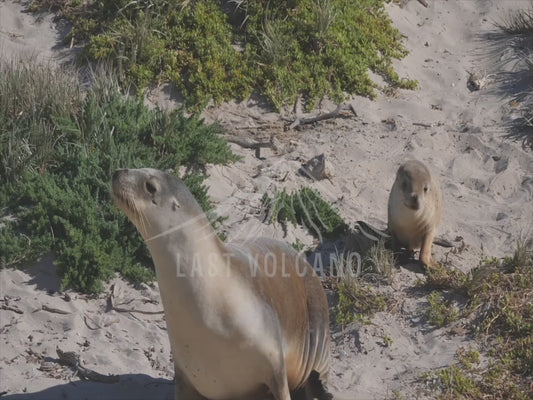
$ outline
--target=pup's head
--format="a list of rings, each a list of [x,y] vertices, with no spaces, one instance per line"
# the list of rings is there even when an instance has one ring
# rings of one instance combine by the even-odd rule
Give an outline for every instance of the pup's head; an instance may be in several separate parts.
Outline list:
[[[396,178],[403,198],[403,202],[406,207],[415,211],[423,209],[427,197],[434,188],[432,186],[431,174],[425,165],[418,161],[413,160],[406,162],[399,167]]]

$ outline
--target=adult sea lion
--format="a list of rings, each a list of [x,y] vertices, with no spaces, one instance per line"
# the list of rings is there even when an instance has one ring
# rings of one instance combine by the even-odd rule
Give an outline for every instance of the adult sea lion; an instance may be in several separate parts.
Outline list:
[[[411,251],[420,247],[420,261],[427,266],[432,265],[431,248],[436,229],[442,218],[442,193],[438,182],[432,175],[429,170],[422,162],[415,160],[410,160],[401,165],[397,171],[396,178],[391,190],[388,205],[388,228],[392,237],[392,246],[394,250],[404,247]]]
[[[307,261],[285,243],[265,238],[256,238],[240,243],[223,243],[216,235],[203,211],[183,182],[171,175],[155,169],[120,169],[113,174],[112,191],[117,204],[136,226],[143,237],[153,258],[162,299],[175,366],[175,400],[207,399],[211,400],[260,399],[269,395],[278,400],[305,399],[328,399],[332,397],[321,384],[327,379],[330,338],[327,300],[319,279]]]

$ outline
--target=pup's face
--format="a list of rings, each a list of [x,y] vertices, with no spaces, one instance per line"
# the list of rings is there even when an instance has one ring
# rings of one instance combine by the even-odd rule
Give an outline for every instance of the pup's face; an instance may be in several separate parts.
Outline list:
[[[431,181],[431,177],[428,170],[420,163],[409,162],[404,164],[399,168],[396,179],[399,181],[400,188],[403,198],[403,202],[406,207],[415,211],[422,209],[425,203],[426,198],[432,189]]]

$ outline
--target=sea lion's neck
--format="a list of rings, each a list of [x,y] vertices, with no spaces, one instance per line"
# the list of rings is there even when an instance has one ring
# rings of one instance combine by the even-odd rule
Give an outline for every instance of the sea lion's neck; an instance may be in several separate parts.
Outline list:
[[[207,218],[204,216],[195,218],[193,222],[180,227],[171,228],[166,231],[155,234],[147,243],[155,263],[158,280],[177,278],[201,278],[208,275],[227,273],[226,269],[230,267],[229,263],[223,262],[226,253],[224,243],[219,239]]]
[[[228,281],[233,275],[231,271],[231,260],[225,256],[231,254],[216,234],[206,218],[205,219],[169,233],[147,243],[154,261],[158,283],[166,315],[168,330],[184,341],[195,341],[194,337],[201,327],[208,326],[210,330],[222,331],[223,323],[218,312],[227,296],[233,296],[233,291],[224,291]],[[172,344],[173,348],[177,351],[176,345]],[[238,286],[233,281],[233,287]],[[182,326],[189,326],[185,330]]]

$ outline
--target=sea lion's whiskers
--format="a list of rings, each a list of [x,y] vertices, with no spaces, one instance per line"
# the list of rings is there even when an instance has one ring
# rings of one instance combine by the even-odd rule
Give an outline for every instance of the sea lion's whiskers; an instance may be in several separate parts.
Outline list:
[[[164,231],[149,238],[145,239],[146,242],[154,240],[161,237],[165,236],[174,232],[185,228],[196,223],[197,221],[201,221],[205,220],[203,215],[198,215],[198,216],[191,218],[187,221],[178,225],[176,225]],[[205,227],[200,227],[195,230],[200,230]]]
[[[143,234],[144,235],[147,231],[147,219],[144,213],[140,207],[138,207],[137,203],[134,201],[132,201],[132,204],[135,210],[139,223],[139,229]]]

